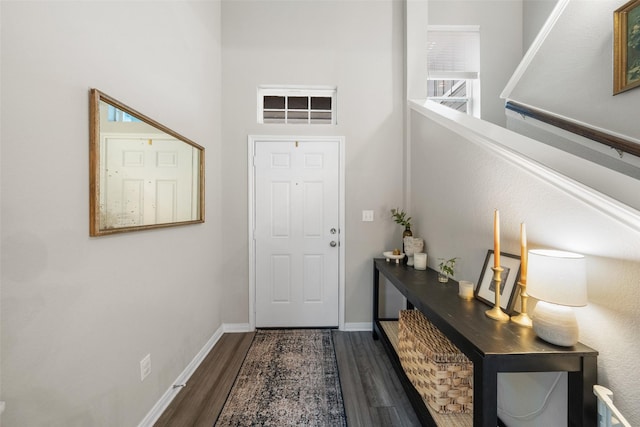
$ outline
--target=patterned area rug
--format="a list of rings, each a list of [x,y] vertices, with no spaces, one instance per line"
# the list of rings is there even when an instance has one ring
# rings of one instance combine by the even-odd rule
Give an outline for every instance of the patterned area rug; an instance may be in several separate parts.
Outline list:
[[[288,426],[295,425],[318,426],[346,426],[346,421],[331,330],[258,330],[224,407],[215,425],[220,426]]]

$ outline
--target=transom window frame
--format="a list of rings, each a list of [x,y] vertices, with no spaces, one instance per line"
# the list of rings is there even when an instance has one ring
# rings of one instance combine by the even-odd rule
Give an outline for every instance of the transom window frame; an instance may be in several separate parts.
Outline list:
[[[337,86],[303,86],[281,85],[260,85],[257,89],[257,123],[262,124],[312,124],[337,125]],[[265,97],[284,97],[284,106],[276,108],[265,108]],[[313,102],[313,98],[330,98],[330,106],[328,110],[324,105],[317,106],[318,102]],[[288,101],[299,101],[304,97],[309,98],[305,107]]]

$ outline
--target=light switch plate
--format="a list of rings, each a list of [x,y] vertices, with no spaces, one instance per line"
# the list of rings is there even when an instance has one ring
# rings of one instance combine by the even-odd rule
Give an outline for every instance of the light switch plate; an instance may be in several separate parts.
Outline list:
[[[362,221],[365,222],[370,222],[374,221],[374,211],[372,210],[363,210],[362,213]]]

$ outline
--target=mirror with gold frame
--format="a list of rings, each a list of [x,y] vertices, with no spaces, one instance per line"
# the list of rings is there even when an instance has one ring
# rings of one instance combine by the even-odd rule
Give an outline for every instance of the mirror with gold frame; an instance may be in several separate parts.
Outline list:
[[[190,140],[96,89],[90,90],[90,235],[95,236],[204,222],[204,148]]]

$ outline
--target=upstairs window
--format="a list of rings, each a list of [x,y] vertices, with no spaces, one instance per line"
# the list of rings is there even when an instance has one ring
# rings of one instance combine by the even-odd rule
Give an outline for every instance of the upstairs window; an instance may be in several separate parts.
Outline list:
[[[468,114],[472,114],[473,101],[472,97],[473,91],[473,83],[466,80],[444,79],[429,79],[428,84],[428,98],[448,107]]]
[[[141,120],[136,117],[113,106],[108,105],[108,115],[107,120],[113,122],[140,122]]]
[[[479,78],[480,64],[480,35],[478,26],[428,26],[428,51],[427,55],[428,71],[428,91],[427,98],[449,107],[480,118],[480,82]]]
[[[336,102],[336,88],[300,87],[280,87],[260,86],[258,90],[258,123],[299,124],[336,124],[335,106]]]

